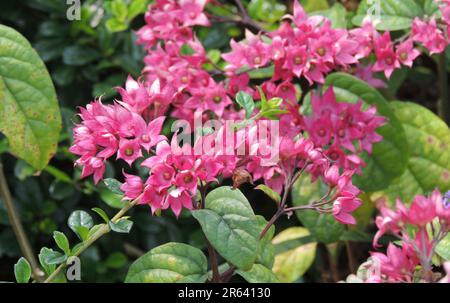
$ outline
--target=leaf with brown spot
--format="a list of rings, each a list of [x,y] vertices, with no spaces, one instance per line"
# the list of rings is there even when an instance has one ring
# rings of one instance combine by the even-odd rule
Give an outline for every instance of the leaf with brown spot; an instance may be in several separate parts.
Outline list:
[[[13,29],[0,24],[0,131],[8,138],[11,152],[18,157],[24,160],[38,170],[42,170],[47,164],[51,156],[55,154],[59,135],[62,126],[60,113],[55,91],[52,81],[44,64],[36,52],[22,35]]]
[[[442,149],[443,146],[450,146],[450,130],[446,123],[429,110],[415,103],[395,101],[390,104],[393,110],[405,129],[407,140],[411,154],[409,158],[406,171],[399,177],[393,180],[388,188],[380,192],[374,193],[372,197],[373,200],[382,199],[386,200],[392,205],[397,197],[401,198],[404,202],[409,203],[418,194],[426,194],[437,188],[442,191],[447,191],[450,187],[450,154],[447,149]]]

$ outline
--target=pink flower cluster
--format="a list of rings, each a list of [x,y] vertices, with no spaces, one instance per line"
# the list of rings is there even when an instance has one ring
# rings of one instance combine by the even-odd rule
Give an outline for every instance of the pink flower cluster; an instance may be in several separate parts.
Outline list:
[[[233,74],[243,68],[259,68],[269,64],[274,64],[275,70],[272,81],[281,80],[286,81],[296,77],[305,77],[311,84],[315,82],[324,83],[324,75],[338,68],[347,69],[353,64],[357,63],[360,56],[359,52],[360,46],[356,40],[345,30],[332,28],[330,19],[318,16],[308,17],[300,4],[295,0],[294,5],[294,16],[285,16],[285,20],[276,31],[269,33],[267,37],[257,36],[247,32],[245,41],[238,43],[232,40],[231,45],[232,51],[222,56],[229,64],[226,70]]]
[[[395,210],[382,205],[380,209],[381,215],[376,218],[376,224],[379,229],[374,239],[374,246],[379,247],[378,242],[381,236],[388,233],[401,240],[401,247],[397,247],[394,243],[390,243],[385,254],[378,252],[371,253],[374,263],[377,267],[378,274],[372,277],[371,282],[416,282],[417,279],[425,281],[432,281],[433,277],[431,262],[435,253],[436,245],[447,235],[450,230],[450,208],[446,197],[442,197],[439,191],[435,190],[432,194],[427,197],[420,195],[416,197],[408,208],[398,199]],[[417,271],[419,264],[421,273]]]
[[[374,53],[377,58],[372,70],[376,72],[383,72],[388,79],[394,71],[403,65],[411,67],[414,60],[421,54],[414,46],[414,42],[422,44],[432,54],[443,52],[449,43],[448,36],[450,29],[450,2],[445,0],[440,7],[445,28],[441,29],[438,25],[435,16],[425,21],[417,18],[413,21],[410,35],[398,43],[392,41],[390,33],[386,32],[382,34],[378,33],[370,20],[364,21],[362,27],[350,30],[338,29],[332,29],[330,19],[318,16],[308,17],[298,1],[294,1],[294,12],[293,16],[288,15],[278,29],[265,35],[254,35],[247,31],[245,40],[241,42],[231,41],[232,52],[221,56],[229,63],[226,70],[233,74],[245,68],[252,69],[264,67],[273,64],[275,69],[272,81],[280,80],[285,81],[297,77],[304,77],[311,83],[324,83],[324,76],[334,70],[342,69],[348,70],[350,66]]]
[[[93,102],[80,110],[81,124],[76,125],[74,129],[74,142],[69,151],[81,157],[74,163],[83,167],[82,178],[93,174],[95,183],[98,183],[102,178],[105,171],[105,161],[115,155],[117,159],[122,159],[130,165],[137,159],[143,156],[142,151],[148,151],[159,142],[166,138],[160,135],[161,130],[165,117],[160,117],[148,123],[143,119],[141,115],[134,111],[130,103],[119,102],[112,105],[105,105],[99,100]]]
[[[191,146],[185,145],[180,148],[176,147],[177,152],[172,152],[177,141],[176,136],[172,139],[172,147],[167,141],[163,141],[158,144],[156,148],[156,154],[146,159],[141,165],[150,169],[149,177],[144,183],[140,177],[129,174],[125,174],[125,182],[121,187],[125,194],[125,198],[131,200],[140,197],[140,204],[149,204],[153,213],[162,209],[166,209],[170,207],[176,216],[178,217],[183,207],[187,209],[193,209],[195,206],[193,202],[197,193],[199,184],[204,185],[210,182],[217,181],[217,177],[226,169],[233,169],[219,157],[212,155],[195,156]]]
[[[137,33],[139,38],[138,43],[143,44],[148,48],[152,47],[160,40],[174,40],[182,42],[191,41],[194,35],[191,27],[196,25],[209,26],[209,21],[203,12],[204,7],[209,0],[156,0],[149,8],[145,15],[146,24]]]
[[[355,104],[347,103],[337,103],[333,88],[331,87],[321,96],[313,94],[311,98],[312,110],[312,115],[304,118],[304,127],[314,144],[326,148],[325,155],[345,169],[356,170],[359,172],[364,163],[358,155],[365,151],[371,154],[373,144],[382,140],[382,137],[376,133],[376,129],[385,123],[385,118],[376,115],[376,108],[372,105],[365,111],[362,110],[362,102],[360,101]]]

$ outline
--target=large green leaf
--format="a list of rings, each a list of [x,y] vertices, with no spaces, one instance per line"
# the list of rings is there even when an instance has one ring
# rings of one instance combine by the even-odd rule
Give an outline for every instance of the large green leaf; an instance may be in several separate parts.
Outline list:
[[[59,108],[54,87],[44,64],[36,52],[22,35],[13,29],[0,24],[0,130],[8,139],[12,153],[29,163],[36,169],[41,170],[46,166],[50,158],[55,154],[59,135],[62,126]]]
[[[333,86],[338,101],[355,103],[359,100],[363,100],[366,104],[375,105],[377,109],[377,113],[387,118],[387,124],[381,127],[377,131],[384,139],[380,142],[373,145],[373,152],[370,156],[365,153],[363,158],[367,165],[362,171],[362,175],[356,175],[353,182],[364,191],[374,191],[381,190],[387,187],[394,178],[400,176],[405,170],[408,159],[408,147],[406,143],[406,136],[402,126],[398,119],[392,111],[390,105],[379,92],[360,79],[344,73],[335,73],[327,77],[326,82],[327,86]]]
[[[450,261],[450,234],[448,234],[436,247],[436,253],[445,260],[448,261]]]
[[[297,280],[309,269],[315,259],[317,242],[314,242],[296,247],[292,249],[276,255],[273,270],[281,282],[293,282]],[[306,237],[310,235],[309,231],[303,227],[291,227],[281,232],[273,239],[272,244],[279,244],[284,242]]]
[[[327,244],[337,242],[345,230],[344,226],[335,220],[331,214],[319,214],[318,212],[311,210],[303,210],[295,212],[299,219],[317,241]],[[319,200],[327,191],[327,187],[321,182],[319,180],[313,183],[311,181],[311,176],[303,174],[294,185],[292,191],[292,201],[295,206],[310,204],[311,202]]]
[[[408,203],[418,194],[426,194],[437,188],[444,192],[450,188],[450,153],[448,152],[450,147],[450,129],[441,119],[429,110],[415,103],[395,101],[391,103],[391,107],[405,129],[407,140],[411,154],[405,172],[400,176],[392,181],[388,188],[372,195],[372,199],[384,199],[393,204],[397,197],[401,198],[404,202]]]
[[[204,254],[198,249],[187,244],[171,242],[157,247],[151,250],[139,258],[131,265],[125,280],[126,283],[155,283],[194,282],[204,282],[207,277],[207,260]]]
[[[254,264],[250,270],[246,271],[240,270],[236,270],[236,273],[243,277],[247,282],[252,283],[274,283],[279,282],[279,280],[275,274],[268,268],[261,264]]]
[[[352,21],[355,25],[360,26],[364,18],[370,13],[372,13],[373,18],[380,20],[375,27],[379,30],[386,30],[391,31],[409,29],[412,23],[414,17],[422,16],[424,13],[423,8],[413,0],[390,0],[374,1],[379,4],[380,11],[380,16],[373,16],[376,14],[375,5],[377,4],[369,5],[367,0],[363,0],[359,6],[357,14]]]
[[[331,20],[333,28],[347,28],[347,17],[346,19],[347,12],[345,8],[342,4],[338,3],[335,3],[332,7],[326,10],[323,10],[315,12],[310,15],[320,15],[325,17]]]
[[[257,219],[249,203],[243,194],[237,189],[234,190],[230,187],[224,186],[211,191],[206,198],[205,209],[197,210],[192,212],[193,216],[198,220],[206,236],[209,241],[222,257],[235,266],[244,270],[250,270],[256,259],[258,247],[260,230]]]

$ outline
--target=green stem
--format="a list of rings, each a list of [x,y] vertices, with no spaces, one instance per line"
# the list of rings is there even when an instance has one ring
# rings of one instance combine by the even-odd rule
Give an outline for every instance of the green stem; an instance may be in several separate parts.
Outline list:
[[[105,224],[94,233],[91,237],[84,241],[80,249],[76,253],[72,255],[77,257],[88,248],[95,242],[104,235],[110,232],[110,228],[108,224]],[[126,213],[130,209],[137,204],[141,197],[140,195],[139,197],[125,205],[111,220],[112,223],[117,223]],[[53,281],[56,277],[63,269],[66,265],[65,263],[61,263],[56,269],[43,283],[49,283]]]
[[[24,229],[19,217],[15,209],[11,193],[10,193],[9,189],[3,169],[3,165],[0,160],[0,195],[3,199],[8,216],[10,222],[14,233],[17,239],[22,253],[27,260],[30,264],[32,270],[33,278],[38,281],[42,281],[44,274],[40,268]]]
[[[440,98],[438,104],[438,112],[441,118],[450,126],[450,103],[448,86],[448,82],[447,63],[446,53],[445,51],[438,55],[438,66],[439,80]]]

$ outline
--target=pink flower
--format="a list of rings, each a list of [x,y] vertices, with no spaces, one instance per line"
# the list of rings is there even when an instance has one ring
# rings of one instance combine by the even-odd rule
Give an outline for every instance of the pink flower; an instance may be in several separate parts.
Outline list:
[[[388,276],[390,282],[412,282],[413,274],[417,265],[418,264],[408,257],[409,253],[405,247],[399,248],[394,245],[395,244],[390,243],[387,249],[387,254],[385,255],[381,253],[375,252],[371,253],[373,259],[379,261],[381,273]]]
[[[187,191],[179,188],[172,190],[167,196],[165,203],[162,207],[162,209],[166,209],[170,207],[176,216],[178,217],[181,212],[182,208],[184,207],[188,209],[193,209],[192,197],[189,195]]]
[[[175,183],[177,187],[188,191],[191,193],[195,193],[197,189],[198,182],[198,178],[197,177],[193,172],[189,171],[183,171],[178,174],[176,178]]]
[[[207,0],[179,0],[180,10],[180,16],[182,20],[184,26],[195,26],[193,25],[209,26],[210,24],[208,19],[204,13],[203,15],[203,9],[206,4]]]
[[[337,165],[332,165],[325,171],[324,175],[324,179],[327,184],[331,187],[335,187],[338,183],[340,176],[339,170],[339,166]]]
[[[151,148],[155,146],[160,142],[166,139],[166,137],[160,134],[164,123],[165,117],[159,117],[152,121],[144,128],[138,130],[136,135],[137,135],[140,145],[148,152]]]
[[[420,52],[414,48],[412,39],[407,39],[407,40],[398,45],[396,49],[396,52],[398,60],[404,65],[409,66],[407,67],[412,67],[413,63],[413,62],[420,54]]]
[[[426,22],[419,19],[415,18],[412,25],[412,32],[411,34],[414,41],[422,43],[430,52],[430,55],[443,52],[447,46],[447,42],[441,30],[437,26],[435,17],[432,17],[430,21]]]
[[[282,170],[278,167],[274,166],[275,167],[270,167],[264,174],[264,176],[265,184],[278,193],[281,194],[283,190],[285,181],[285,176]]]
[[[352,194],[343,192],[341,196],[336,199],[333,204],[333,215],[337,221],[343,224],[356,224],[356,220],[350,213],[357,209],[362,203],[361,201]]]
[[[155,188],[159,192],[169,188],[173,183],[175,179],[175,171],[173,167],[164,163],[159,163],[151,168],[151,175],[146,183],[150,185]]]
[[[431,200],[424,196],[418,195],[413,201],[406,215],[406,219],[409,223],[414,225],[423,226],[432,221],[436,216],[436,204]]]
[[[385,32],[384,34],[375,40],[375,52],[377,57],[377,61],[373,67],[373,71],[383,71],[385,75],[389,80],[394,70],[400,68],[400,64],[398,60],[397,55],[394,51],[393,46],[389,32]]]
[[[123,173],[125,177],[125,183],[122,184],[120,188],[124,193],[124,198],[129,200],[133,200],[140,196],[143,191],[144,187],[142,180],[139,176],[137,176],[123,172]]]
[[[386,88],[387,86],[385,82],[381,80],[374,77],[373,66],[374,65],[368,65],[366,66],[359,64],[356,67],[355,76],[366,82],[372,86],[372,87],[379,88]]]
[[[148,187],[144,192],[144,193],[141,199],[140,204],[149,204],[151,208],[152,214],[153,214],[158,210],[162,209],[165,201],[166,199],[166,192],[164,191],[158,192],[155,188],[151,187]]]
[[[131,166],[134,161],[138,158],[142,157],[142,153],[140,144],[139,144],[138,140],[134,139],[132,140],[122,139],[119,144],[119,150],[117,155],[117,159],[122,159],[125,161]]]

